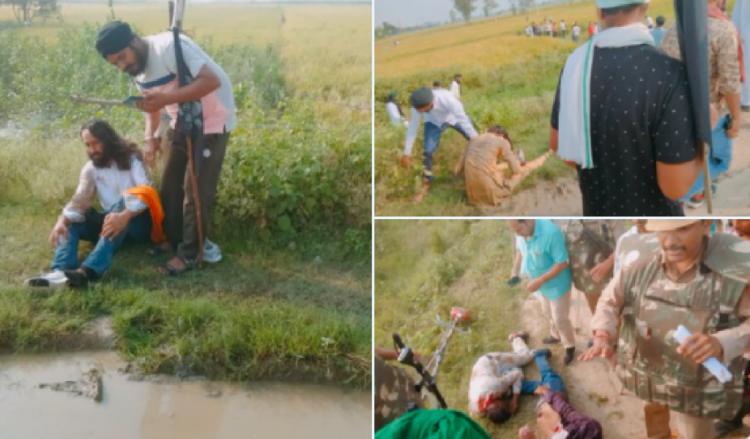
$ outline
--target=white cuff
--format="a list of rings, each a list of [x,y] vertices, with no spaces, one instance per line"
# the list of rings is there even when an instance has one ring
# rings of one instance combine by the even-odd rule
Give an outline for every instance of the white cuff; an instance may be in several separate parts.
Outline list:
[[[125,209],[132,212],[141,212],[149,207],[138,197],[134,195],[130,194],[124,194],[123,198]]]

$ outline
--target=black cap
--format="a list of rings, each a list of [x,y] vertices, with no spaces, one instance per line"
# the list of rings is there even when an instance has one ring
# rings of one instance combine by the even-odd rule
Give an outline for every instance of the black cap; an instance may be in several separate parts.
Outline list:
[[[423,87],[411,93],[410,102],[413,107],[418,108],[426,106],[433,102],[433,92],[429,88]]]
[[[109,55],[117,53],[126,48],[135,36],[128,24],[120,21],[113,21],[108,23],[99,31],[96,43],[96,49],[105,58]]]

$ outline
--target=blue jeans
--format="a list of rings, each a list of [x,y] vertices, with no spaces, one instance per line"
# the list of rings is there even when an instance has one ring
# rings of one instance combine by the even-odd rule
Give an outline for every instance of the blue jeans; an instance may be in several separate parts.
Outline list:
[[[73,270],[79,268],[78,251],[80,240],[96,243],[95,247],[85,260],[79,265],[91,269],[100,277],[111,266],[114,253],[126,239],[138,241],[147,241],[150,237],[152,222],[148,209],[130,220],[126,228],[117,236],[113,238],[104,238],[100,236],[105,216],[111,212],[119,212],[123,210],[124,204],[122,200],[106,213],[100,213],[90,208],[86,213],[84,222],[71,224],[68,230],[68,240],[62,245],[57,245],[51,266],[51,270]]]
[[[712,132],[712,153],[713,157],[709,156],[709,173],[711,180],[714,180],[729,169],[731,164],[733,140],[727,136],[723,127],[727,117],[726,115],[724,118],[720,119],[717,125]],[[682,200],[687,201],[694,195],[704,192],[704,183],[703,170],[701,171],[698,178],[688,193]]]
[[[545,385],[553,392],[559,392],[567,395],[567,392],[562,379],[560,375],[553,371],[550,365],[547,357],[544,352],[538,352],[534,358],[541,375],[541,381],[524,381],[522,386],[521,395],[532,395],[539,385]]]
[[[424,165],[425,169],[424,174],[424,178],[430,183],[434,180],[434,176],[432,175],[433,155],[437,150],[443,131],[450,127],[457,131],[465,138],[469,141],[469,135],[462,130],[459,126],[450,125],[446,123],[441,126],[438,126],[430,122],[425,122],[424,127]]]

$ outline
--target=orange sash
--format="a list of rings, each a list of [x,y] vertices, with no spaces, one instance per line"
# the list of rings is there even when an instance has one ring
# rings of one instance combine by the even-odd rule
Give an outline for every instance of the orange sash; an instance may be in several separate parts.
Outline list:
[[[152,221],[151,239],[154,243],[159,244],[167,241],[162,227],[164,219],[164,213],[158,193],[151,186],[142,185],[133,187],[125,191],[125,193],[136,196],[148,206]]]

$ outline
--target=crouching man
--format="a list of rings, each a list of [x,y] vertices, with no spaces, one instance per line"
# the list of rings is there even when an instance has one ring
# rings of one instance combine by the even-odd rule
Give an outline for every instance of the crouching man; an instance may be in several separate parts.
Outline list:
[[[125,240],[162,242],[166,239],[162,230],[163,212],[157,193],[151,186],[143,165],[143,157],[136,144],[121,138],[107,122],[100,120],[93,120],[81,127],[80,136],[90,160],[83,167],[76,192],[64,209],[49,237],[54,253],[50,273],[26,281],[27,285],[33,287],[86,287],[90,281],[99,280],[111,266],[114,253]],[[89,241],[95,244],[94,248],[82,263],[78,261],[79,240]],[[97,195],[103,212],[99,212],[91,207]]]

